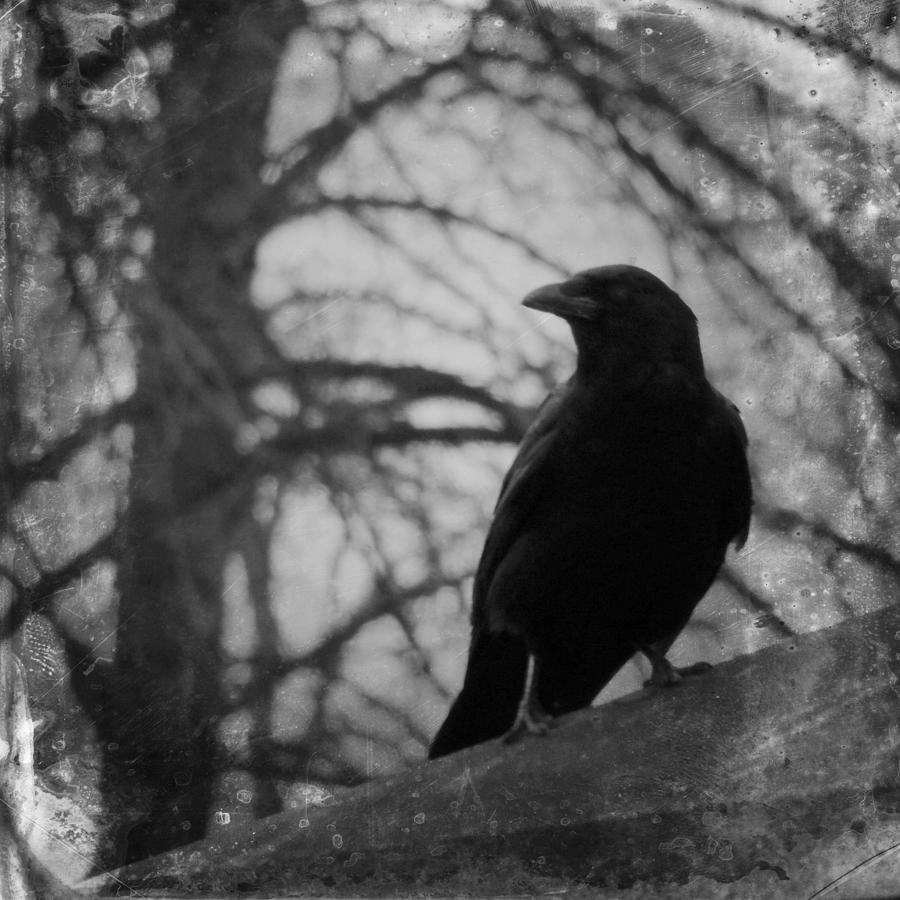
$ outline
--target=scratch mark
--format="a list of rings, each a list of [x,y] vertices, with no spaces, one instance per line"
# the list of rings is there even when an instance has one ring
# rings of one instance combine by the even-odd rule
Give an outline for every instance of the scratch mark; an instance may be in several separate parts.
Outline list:
[[[130,324],[99,327],[90,327],[50,333],[45,336],[48,338],[63,337],[68,336],[88,334],[101,334],[125,331],[135,329],[141,327],[137,322]]]
[[[39,697],[36,699],[39,701],[43,700],[49,693],[61,684],[74,673],[76,669],[86,662],[93,654],[100,647],[111,637],[115,634],[118,629],[132,619],[137,614],[134,614],[111,630],[93,647],[79,660],[72,666]]]
[[[20,6],[24,4],[27,0],[18,0],[9,10],[0,17],[0,23],[9,16]]]
[[[462,776],[460,788],[458,792],[457,801],[461,808],[464,802],[467,790],[471,790],[473,803],[484,813],[484,805],[476,788],[471,776],[471,769],[467,765]]]
[[[256,91],[268,90],[270,86],[270,79],[260,79],[230,99],[221,103],[215,108],[190,124],[176,131],[161,142],[151,146],[139,154],[139,158],[145,158],[157,150],[162,150],[187,134],[202,126],[206,121],[216,117],[228,111],[230,107],[236,106],[248,95]],[[183,156],[207,143],[210,136],[214,136],[226,128],[229,123],[225,122],[201,139],[154,162],[147,164],[149,169],[161,167],[171,160]]]
[[[827,893],[849,879],[851,876],[869,866],[876,860],[893,852],[900,848],[900,842],[897,842],[865,859],[811,895],[807,900],[813,900]]]
[[[346,316],[343,316],[331,324],[323,328],[318,332],[319,336],[323,335],[333,330],[339,326],[350,317]]]
[[[15,808],[0,795],[0,801],[10,810],[14,817],[24,819],[30,826],[35,827],[56,843],[60,844],[84,862],[93,865],[93,859],[79,851],[75,846],[52,832],[36,819],[24,815],[16,808]],[[101,873],[111,878],[120,886],[127,889],[132,897],[146,897],[146,895],[138,893],[135,889],[120,879],[111,871]]]
[[[282,330],[286,333],[290,333],[300,328],[314,319],[322,315],[332,307],[342,302],[345,298],[343,297],[338,297],[323,306],[315,312]],[[336,326],[347,317],[343,317],[336,322],[322,331],[324,333]]]
[[[762,547],[777,539],[780,535],[774,534],[776,535],[771,535],[767,538],[756,543],[751,547],[749,547],[737,554],[738,558],[744,558],[753,554]]]
[[[545,313],[540,318],[535,325],[518,334],[518,336],[508,343],[499,345],[498,350],[504,350],[508,349],[522,340],[528,335],[540,329],[545,323],[553,318],[553,314],[549,313]]]
[[[878,308],[867,318],[854,327],[843,333],[822,340],[823,343],[839,340],[851,335],[863,328],[879,316],[883,308],[889,301],[891,297],[885,297],[882,301]]]
[[[713,96],[726,90],[733,86],[744,82],[755,76],[756,70],[748,69],[746,74],[715,89],[693,104],[680,112],[669,124],[659,130],[648,135],[645,139],[634,144],[635,150],[641,150],[651,143],[660,134],[672,130],[686,115],[690,111],[711,100]],[[595,182],[595,187],[612,181],[615,176],[629,165],[628,160],[623,159],[609,167],[606,175]],[[762,59],[768,59],[768,55]]]
[[[747,71],[747,73],[741,77],[725,83],[709,91],[707,95],[681,111],[675,121],[679,120],[687,113],[708,102],[714,97],[756,76],[755,68]]]
[[[295,328],[300,326],[323,314],[330,308],[341,302],[345,298],[341,297],[338,297],[325,305],[312,314],[301,320],[292,327]]]

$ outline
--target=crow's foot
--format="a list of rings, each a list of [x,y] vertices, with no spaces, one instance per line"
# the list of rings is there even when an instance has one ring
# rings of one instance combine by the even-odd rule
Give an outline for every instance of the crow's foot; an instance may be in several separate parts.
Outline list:
[[[663,656],[651,659],[653,670],[650,678],[644,682],[644,687],[671,687],[681,682],[683,678],[701,674],[713,668],[711,664],[704,662],[700,662],[684,667],[675,667]]]
[[[502,739],[504,744],[510,744],[516,742],[525,734],[539,735],[544,736],[553,725],[553,717],[539,709],[530,709],[526,708],[520,710],[513,725],[505,734]]]

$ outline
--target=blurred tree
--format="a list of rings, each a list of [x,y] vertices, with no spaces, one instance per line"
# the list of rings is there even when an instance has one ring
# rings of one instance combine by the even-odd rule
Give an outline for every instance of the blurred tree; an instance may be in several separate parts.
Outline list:
[[[692,629],[693,651],[724,657],[888,603],[898,585],[895,447],[899,382],[897,167],[890,113],[899,76],[889,17],[850,21],[840,5],[793,19],[733,2],[641,6],[626,15],[616,3],[525,7],[510,0],[423,3],[401,10],[383,2],[56,2],[12,6],[0,21],[4,46],[5,303],[3,325],[4,521],[0,549],[9,632],[26,661],[32,709],[45,726],[36,747],[42,780],[56,796],[89,783],[114,837],[139,818],[124,852],[135,858],[190,840],[239,816],[324,801],[323,784],[367,777],[420,757],[462,675],[469,583],[501,474],[535,406],[572,363],[568,335],[516,307],[525,290],[582,266],[635,261],[668,279],[699,312],[709,369],[746,414],[758,484],[755,530]]]

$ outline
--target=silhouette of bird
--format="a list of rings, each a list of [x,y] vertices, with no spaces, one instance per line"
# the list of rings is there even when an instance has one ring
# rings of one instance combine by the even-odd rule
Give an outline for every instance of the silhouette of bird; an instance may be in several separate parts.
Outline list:
[[[742,546],[748,532],[752,504],[746,434],[737,408],[710,385],[705,376],[695,315],[679,296],[654,275],[634,266],[614,265],[582,271],[563,283],[541,287],[525,297],[524,306],[560,316],[570,325],[578,352],[573,376],[548,396],[525,436],[503,484],[474,581],[471,645],[463,687],[430,747],[431,759],[506,733],[508,741],[526,732],[543,733],[552,717],[586,706],[637,650],[651,659],[654,684],[671,684],[709,664],[675,669],[664,655],[715,578],[730,542]]]

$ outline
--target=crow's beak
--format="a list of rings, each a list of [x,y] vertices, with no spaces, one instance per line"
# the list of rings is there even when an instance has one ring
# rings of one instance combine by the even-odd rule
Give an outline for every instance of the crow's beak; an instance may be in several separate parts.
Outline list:
[[[595,299],[578,295],[570,296],[562,291],[567,283],[545,285],[529,293],[522,302],[525,307],[536,310],[551,313],[565,319],[577,319],[598,320],[600,311],[599,305]]]

